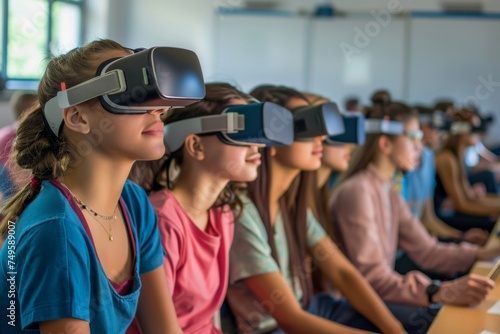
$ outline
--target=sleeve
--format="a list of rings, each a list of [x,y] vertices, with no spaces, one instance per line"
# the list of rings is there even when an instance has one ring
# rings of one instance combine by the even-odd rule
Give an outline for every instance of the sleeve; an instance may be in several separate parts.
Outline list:
[[[166,273],[168,285],[171,293],[173,296],[173,290],[177,277],[177,272],[180,265],[185,262],[185,254],[183,251],[184,240],[181,232],[169,223],[169,219],[164,215],[158,212],[158,224],[163,247],[166,251],[163,264]]]
[[[18,247],[16,251],[18,280],[18,296],[21,307],[21,324],[24,329],[34,324],[44,321],[72,317],[90,322],[91,296],[89,260],[88,253],[81,250],[87,248],[92,249],[92,245],[86,245],[86,240],[74,223],[61,219],[61,221],[49,221],[39,225],[26,232],[18,243]]]
[[[393,259],[388,257],[384,252],[382,245],[388,242],[380,235],[376,222],[376,211],[368,190],[361,183],[352,187],[339,189],[331,204],[331,216],[334,220],[334,229],[338,234],[338,238],[341,242],[340,247],[352,263],[363,275],[384,301],[399,303],[407,303],[427,306],[428,302],[426,288],[432,280],[421,272],[413,271],[403,276],[396,272],[393,267]]]
[[[461,271],[467,271],[473,264],[477,256],[478,247],[474,245],[466,243],[454,244],[456,243],[444,243],[438,242],[436,238],[429,235],[422,223],[412,214],[407,206],[400,197],[393,194],[395,198],[392,202],[395,202],[398,208],[400,225],[399,230],[399,248],[403,249],[421,268],[428,270],[432,270],[447,274],[452,274]]]
[[[314,215],[312,211],[313,210],[308,209],[307,216],[307,245],[308,247],[312,247],[320,241],[326,234],[326,233]]]
[[[153,208],[144,190],[138,186],[128,181],[128,185],[134,188],[134,202],[130,197],[131,203],[135,204],[127,207],[131,212],[130,216],[134,215],[135,225],[137,229],[138,247],[139,253],[136,257],[140,260],[139,265],[139,274],[145,274],[161,266],[163,262],[164,251],[162,247],[157,222],[157,217]]]
[[[244,203],[244,209],[239,219],[235,224],[234,238],[230,253],[230,284],[233,284],[243,279],[257,275],[272,272],[279,272],[280,268],[272,256],[271,248],[268,243],[268,236],[262,221],[255,206],[251,203]]]

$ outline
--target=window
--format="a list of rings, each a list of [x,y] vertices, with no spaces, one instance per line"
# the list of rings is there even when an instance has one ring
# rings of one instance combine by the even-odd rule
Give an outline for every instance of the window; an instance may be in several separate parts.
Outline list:
[[[57,55],[67,51],[81,44],[82,32],[83,0],[0,0],[2,7],[0,12],[2,25],[0,29],[1,38],[0,49],[0,73],[7,81],[7,87],[12,89],[29,87],[35,85],[42,75],[49,55]]]

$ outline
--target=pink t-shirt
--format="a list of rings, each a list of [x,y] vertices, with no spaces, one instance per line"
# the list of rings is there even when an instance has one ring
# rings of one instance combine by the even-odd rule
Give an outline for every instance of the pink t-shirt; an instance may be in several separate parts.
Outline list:
[[[16,136],[17,126],[14,124],[1,128],[0,129],[0,164],[6,165],[12,153],[13,145]]]
[[[209,221],[205,231],[200,230],[190,219],[171,191],[163,190],[151,195],[150,199],[158,217],[158,225],[162,239],[162,243],[166,253],[164,265],[177,316],[181,327],[184,333],[222,333],[213,326],[213,317],[221,306],[225,297],[228,283],[229,253],[234,233],[234,217],[229,207],[209,209]]]

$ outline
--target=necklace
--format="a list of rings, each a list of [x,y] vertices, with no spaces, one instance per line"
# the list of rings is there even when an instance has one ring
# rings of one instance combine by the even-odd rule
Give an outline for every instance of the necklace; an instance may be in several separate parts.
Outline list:
[[[118,204],[115,208],[115,210],[112,215],[104,215],[100,214],[91,208],[87,205],[81,200],[73,194],[69,188],[65,185],[61,183],[61,185],[65,187],[75,200],[80,207],[85,210],[89,212],[91,217],[101,226],[108,235],[109,241],[113,241],[114,239],[112,232],[113,229],[112,222],[117,219],[117,216],[115,215],[116,209],[118,206]],[[109,232],[105,227],[97,218],[98,217],[108,221],[109,228]]]
[[[76,195],[71,194],[75,200],[81,207],[81,208],[86,210],[90,213],[95,217],[98,216],[103,219],[106,220],[118,219],[117,218],[115,214],[116,210],[116,206],[115,209],[115,213],[114,211],[112,215],[104,215],[100,214],[94,210],[84,203],[82,203],[84,202],[75,196]]]
[[[109,233],[106,229],[102,223],[98,220],[97,219],[94,215],[91,215],[91,216],[95,221],[99,223],[99,224],[105,231],[108,235],[109,241],[113,241],[114,240],[113,233],[112,234],[113,230],[112,221],[109,221]]]

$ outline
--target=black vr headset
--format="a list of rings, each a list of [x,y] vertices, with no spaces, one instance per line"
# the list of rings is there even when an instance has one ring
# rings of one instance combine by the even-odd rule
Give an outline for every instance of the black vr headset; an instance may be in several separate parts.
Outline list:
[[[269,102],[262,103],[254,103],[246,105],[238,105],[230,106],[224,110],[221,114],[191,118],[169,123],[164,126],[164,142],[167,149],[170,153],[174,152],[181,148],[184,143],[185,138],[190,134],[204,135],[215,134],[224,144],[240,146],[256,145],[261,147],[268,146],[291,145],[294,137],[293,128],[293,117],[290,111],[276,104]]]
[[[163,109],[172,106],[185,106],[203,99],[205,95],[205,88],[200,63],[195,53],[189,50],[169,47],[152,47],[124,57],[107,60],[99,66],[95,77],[66,90],[59,91],[56,96],[47,102],[44,109],[44,113],[47,124],[55,135],[59,136],[62,128],[63,120],[63,109],[98,97],[100,102],[104,109],[113,114],[142,114],[150,110]]]
[[[294,141],[310,141],[314,138],[320,136],[326,135],[330,136],[344,133],[344,122],[336,104],[331,102],[319,105],[300,107],[295,109],[293,114],[294,120]]]
[[[364,117],[361,113],[357,112],[351,112],[348,114],[341,114],[344,122],[345,133],[337,135],[328,137],[325,141],[326,144],[333,145],[340,145],[344,144],[349,143],[360,145],[364,144],[365,140],[365,121]]]

